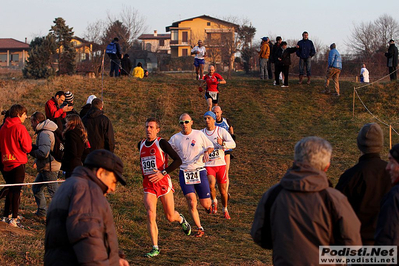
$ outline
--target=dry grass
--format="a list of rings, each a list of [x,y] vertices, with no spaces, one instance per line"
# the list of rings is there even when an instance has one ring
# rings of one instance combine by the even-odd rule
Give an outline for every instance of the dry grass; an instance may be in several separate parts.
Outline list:
[[[359,154],[355,142],[357,132],[364,123],[373,121],[357,100],[356,118],[352,120],[352,96],[354,84],[349,82],[341,82],[342,95],[339,100],[317,93],[323,88],[323,80],[317,80],[311,85],[295,85],[293,79],[288,89],[271,86],[270,82],[262,82],[254,78],[242,77],[233,77],[222,88],[220,103],[227,117],[231,119],[237,135],[237,148],[234,152],[231,173],[231,199],[229,207],[233,220],[225,221],[221,214],[210,216],[200,209],[200,217],[206,231],[205,237],[201,239],[185,236],[177,225],[166,221],[159,203],[158,210],[161,255],[153,259],[146,259],[141,256],[150,250],[151,246],[146,227],[146,215],[142,200],[142,189],[137,144],[144,136],[144,121],[151,116],[156,116],[162,120],[161,136],[168,138],[179,130],[177,123],[180,114],[186,112],[192,115],[195,129],[203,128],[202,116],[206,108],[206,104],[190,74],[154,76],[146,80],[104,78],[104,89],[105,113],[112,120],[116,134],[116,154],[123,158],[128,185],[124,187],[118,187],[117,193],[108,197],[113,209],[120,245],[132,265],[271,265],[271,253],[256,246],[251,239],[249,233],[255,209],[262,193],[279,180],[292,162],[294,144],[303,137],[310,135],[318,135],[330,141],[334,148],[332,165],[328,174],[335,184],[342,172],[356,162]],[[79,110],[91,93],[101,97],[101,79],[87,79],[76,76],[56,78],[46,81],[33,81],[5,79],[0,80],[2,92],[0,101],[4,108],[17,102],[26,106],[30,114],[36,110],[44,111],[44,103],[58,90],[71,90],[75,95],[75,106]],[[44,224],[34,219],[35,204],[30,186],[23,189],[21,212],[25,217],[26,235],[21,235],[9,230],[0,230],[0,265],[38,265],[43,263],[44,245]],[[374,113],[393,124],[398,124],[396,118],[398,99],[396,84],[381,84],[361,91],[362,98]],[[188,214],[187,205],[173,173],[176,208],[192,221]],[[27,181],[32,181],[36,173],[29,162]],[[386,138],[385,150],[388,150],[388,130],[384,127]],[[392,140],[397,143],[399,138],[395,135]]]

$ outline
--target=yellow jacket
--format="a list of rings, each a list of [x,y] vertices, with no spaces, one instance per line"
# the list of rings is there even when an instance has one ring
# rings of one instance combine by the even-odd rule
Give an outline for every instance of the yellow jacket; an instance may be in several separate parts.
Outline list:
[[[144,69],[141,67],[138,66],[133,69],[133,74],[132,72],[133,77],[142,78],[144,77]]]
[[[261,49],[259,53],[259,57],[262,58],[268,59],[270,55],[270,47],[268,43],[264,42],[263,43],[261,46]]]

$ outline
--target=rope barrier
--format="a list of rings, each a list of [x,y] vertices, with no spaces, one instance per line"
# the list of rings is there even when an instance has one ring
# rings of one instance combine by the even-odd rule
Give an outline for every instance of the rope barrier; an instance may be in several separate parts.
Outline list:
[[[4,187],[19,186],[35,185],[42,184],[59,183],[65,182],[65,180],[59,180],[55,181],[47,181],[41,182],[25,183],[8,184],[0,184],[0,187]]]

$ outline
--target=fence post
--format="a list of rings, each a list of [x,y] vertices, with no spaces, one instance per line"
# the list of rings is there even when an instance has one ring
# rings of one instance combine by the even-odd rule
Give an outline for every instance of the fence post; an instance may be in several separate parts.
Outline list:
[[[353,118],[354,120],[355,112],[355,88],[354,86],[353,99]]]
[[[392,149],[392,127],[393,126],[389,125],[389,137],[390,149]]]

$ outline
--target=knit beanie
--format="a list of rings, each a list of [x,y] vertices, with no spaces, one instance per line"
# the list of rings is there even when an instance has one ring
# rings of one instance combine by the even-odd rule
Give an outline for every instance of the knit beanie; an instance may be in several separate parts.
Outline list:
[[[67,103],[71,103],[74,99],[74,96],[72,92],[68,91],[66,92],[65,93],[65,100]]]
[[[363,152],[364,154],[373,153],[380,153],[382,149],[383,145],[383,132],[380,126],[376,123],[368,123],[363,126],[358,135],[357,139],[357,143],[359,150]]]
[[[399,144],[395,144],[397,145],[394,145],[390,151],[390,153],[393,159],[394,158],[399,164]]]

